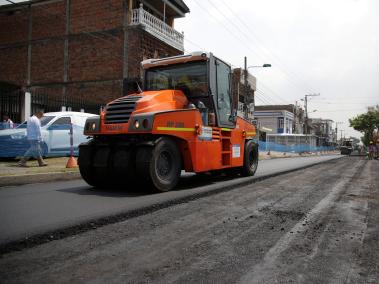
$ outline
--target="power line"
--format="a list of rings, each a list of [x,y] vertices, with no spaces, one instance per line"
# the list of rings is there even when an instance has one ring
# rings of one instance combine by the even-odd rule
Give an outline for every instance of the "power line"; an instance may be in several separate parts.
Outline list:
[[[266,93],[268,92],[274,96],[275,97],[276,97],[281,101],[286,104],[289,103],[279,95],[266,85],[262,82],[260,82],[260,85],[264,88],[262,89],[266,89]]]
[[[119,41],[121,40],[120,38],[108,33],[100,31],[96,31],[92,32],[88,31],[81,31],[82,34],[86,34],[96,39],[104,41],[109,43],[113,43],[115,42],[109,39],[110,38],[105,38],[97,36],[94,33],[115,39]],[[259,90],[257,90],[258,93],[259,100],[267,104],[271,103],[268,99],[272,100],[270,101],[275,101],[272,96],[268,95],[267,92],[265,93]],[[50,12],[47,7],[41,6],[35,6],[34,9],[37,8],[45,11],[47,15],[51,15],[55,17],[60,17],[61,19],[66,21],[66,19],[63,15],[55,14]],[[262,83],[261,83],[264,88],[270,91],[273,95],[275,97],[284,102],[286,102],[282,98],[269,88]],[[184,40],[195,46],[200,47],[198,48],[203,49],[201,46],[190,40],[186,37],[184,37]],[[112,58],[118,59],[119,60],[123,60],[123,56],[115,54],[110,54]],[[40,17],[48,19],[46,15],[40,15]],[[5,0],[12,4],[16,4],[13,1],[7,0]],[[225,27],[231,34],[233,32]],[[261,97],[259,96],[259,92],[263,96]],[[236,39],[240,40],[239,38]]]
[[[257,104],[257,100],[262,101],[260,102],[264,104],[262,105],[271,105],[271,103],[266,103],[268,102],[257,94],[256,95],[256,106]]]
[[[37,9],[41,10],[45,10],[46,14],[52,16],[56,18],[59,18],[66,21],[65,17],[66,16],[59,13],[55,14],[56,13],[51,13],[45,6],[39,5],[33,5],[33,9],[39,8]],[[98,38],[92,33],[102,34],[107,36],[112,37],[115,39],[119,40],[121,39],[117,37],[112,35],[112,34],[101,31],[92,31],[94,32],[88,31],[82,31],[79,33],[83,34],[87,34],[96,38]],[[40,15],[38,16],[49,20],[51,19],[46,16],[46,15]],[[12,4],[18,4],[10,0],[4,0]],[[27,6],[23,9],[29,9]],[[30,3],[31,6],[34,3]]]
[[[221,24],[225,29],[227,31],[235,38],[242,43],[250,50],[255,54],[257,54],[259,58],[260,56],[255,52],[257,51],[252,50],[250,46],[246,44],[246,42],[240,38],[236,36],[236,34],[231,31],[224,23],[221,23]],[[195,3],[200,7],[201,11],[205,11],[210,17],[215,18],[212,14],[195,0],[194,0],[194,4]],[[224,14],[223,16],[225,17]],[[212,4],[213,6],[213,3]]]
[[[268,105],[269,104],[282,104],[280,103],[279,102],[279,101],[275,99],[266,93],[262,91],[259,89],[256,90],[257,95],[261,95],[262,96],[266,99]]]
[[[110,41],[109,39],[94,35],[97,34],[102,35],[106,37],[110,37],[119,41],[121,41],[121,39],[109,33],[101,31],[92,31],[94,32],[86,31],[81,31],[80,34],[84,34],[96,39],[101,40],[108,43],[114,43],[114,41]],[[33,10],[37,8],[46,12],[46,15],[39,15],[40,18],[43,18],[49,20],[48,15],[55,17],[53,18],[58,18],[61,20],[66,21],[66,19],[64,15],[51,13],[46,7],[41,5],[36,5],[38,6],[33,6]],[[119,60],[119,59],[123,60],[123,56],[119,56],[116,54],[110,53],[112,54],[107,53],[109,54],[111,58]],[[10,0],[4,0],[12,4],[18,4]],[[84,54],[80,57],[76,58],[77,60],[86,55]],[[24,9],[29,9],[29,7],[25,5]]]
[[[203,47],[202,47],[199,45],[186,38],[186,35],[184,38],[185,42],[186,41],[200,49],[200,51],[203,51],[204,50]]]
[[[330,110],[322,111],[318,111],[316,112],[323,113],[332,113],[339,112],[354,111],[364,111],[366,110],[362,110],[365,108],[361,108],[357,109],[340,109]]]
[[[272,98],[268,98],[268,96],[264,93],[259,90],[257,90],[255,94],[260,100],[266,104],[271,105],[273,104],[274,100]]]
[[[238,21],[249,31],[249,35],[252,35],[255,41],[262,46],[263,47],[261,47],[257,45],[261,50],[262,51],[270,56],[275,59],[274,62],[277,61],[276,63],[280,63],[278,65],[288,69],[285,65],[269,48],[264,46],[264,45],[252,29],[243,21],[242,21],[241,17],[236,14],[224,0],[222,0],[223,3],[226,8],[234,15],[236,20]],[[299,80],[299,77],[294,73],[289,70],[287,70],[288,73],[295,77]],[[280,70],[288,77],[289,77],[284,70]],[[306,86],[312,91],[310,92],[314,92],[310,86]],[[304,84],[305,81],[300,79]],[[311,91],[307,90],[305,91],[309,92]]]

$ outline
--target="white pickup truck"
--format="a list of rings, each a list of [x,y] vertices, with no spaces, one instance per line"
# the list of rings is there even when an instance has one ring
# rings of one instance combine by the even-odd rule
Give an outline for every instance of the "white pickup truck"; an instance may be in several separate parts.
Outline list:
[[[93,114],[78,112],[50,112],[44,114],[40,121],[41,121],[42,139],[41,146],[44,156],[64,156],[70,154],[70,135],[69,135],[71,124],[73,128],[73,138],[74,154],[78,154],[78,145],[81,143],[86,141],[86,137],[83,133],[85,122],[88,117],[97,116]],[[29,146],[26,135],[26,126],[27,122],[26,121],[14,129],[0,130],[0,157],[16,157],[22,155]]]

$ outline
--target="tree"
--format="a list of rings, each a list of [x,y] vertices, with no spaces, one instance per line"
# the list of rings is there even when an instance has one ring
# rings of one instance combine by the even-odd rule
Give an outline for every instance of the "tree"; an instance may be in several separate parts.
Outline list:
[[[373,139],[374,130],[379,128],[379,105],[378,105],[374,107],[369,107],[367,113],[362,114],[355,117],[351,119],[349,119],[350,125],[352,127],[356,130],[361,132],[365,135],[362,137],[362,141],[366,146],[370,143],[368,142]]]

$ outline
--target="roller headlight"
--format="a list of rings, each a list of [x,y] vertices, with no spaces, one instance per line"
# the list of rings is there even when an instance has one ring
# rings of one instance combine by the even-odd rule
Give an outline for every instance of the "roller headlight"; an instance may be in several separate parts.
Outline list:
[[[139,128],[140,124],[138,120],[135,120],[134,122],[134,126],[137,130]]]
[[[84,134],[86,135],[90,135],[93,133],[98,133],[100,130],[100,117],[98,116],[94,117],[91,117],[87,118],[84,129]]]
[[[147,114],[143,113],[145,114],[138,114],[133,116],[130,120],[128,130],[130,132],[147,132],[152,130],[154,115],[155,114]]]

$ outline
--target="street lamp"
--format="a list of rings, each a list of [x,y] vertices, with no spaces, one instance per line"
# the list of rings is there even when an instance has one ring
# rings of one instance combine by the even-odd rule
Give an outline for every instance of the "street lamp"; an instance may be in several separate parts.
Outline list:
[[[273,65],[269,64],[266,63],[262,65],[248,66],[247,69],[252,68],[262,68],[273,67],[271,66]]]
[[[306,135],[308,134],[308,109],[307,111],[308,103],[308,97],[320,96],[319,92],[318,94],[311,94],[305,95],[304,99],[305,105],[304,104],[305,109],[306,121],[305,127],[306,125]],[[308,136],[306,136],[306,140],[307,140]]]
[[[244,102],[244,118],[247,119],[248,119],[248,115],[249,109],[247,105],[248,87],[247,89],[248,84],[247,79],[248,73],[248,69],[251,68],[264,68],[271,67],[271,64],[266,63],[262,65],[257,65],[247,66],[247,58],[245,55],[244,60]],[[258,121],[257,124],[257,140],[259,140],[259,134]],[[255,99],[254,101],[254,106],[255,104]]]

